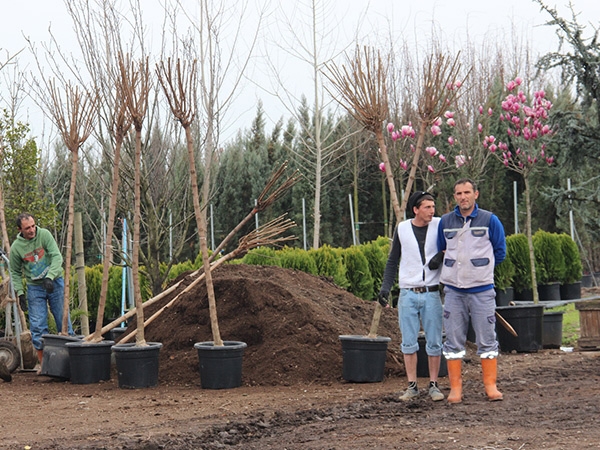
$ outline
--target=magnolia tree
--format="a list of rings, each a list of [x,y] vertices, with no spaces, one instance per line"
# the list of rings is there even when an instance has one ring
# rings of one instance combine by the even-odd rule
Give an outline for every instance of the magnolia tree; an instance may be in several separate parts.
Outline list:
[[[505,135],[501,136],[484,135],[482,146],[497,157],[507,168],[521,175],[525,186],[524,192],[526,211],[526,234],[528,242],[531,271],[532,288],[534,303],[538,303],[539,299],[536,276],[531,224],[530,176],[544,164],[549,165],[553,164],[554,158],[546,154],[546,143],[554,133],[548,122],[549,112],[553,104],[546,98],[543,90],[534,92],[533,99],[529,98],[520,87],[524,83],[522,79],[518,77],[506,84],[506,95],[501,104],[501,111],[498,118],[504,125]],[[480,106],[479,111],[481,115],[485,114],[484,108]],[[482,124],[478,124],[479,131],[483,132]],[[490,115],[494,112],[488,111]]]
[[[434,119],[430,127],[421,127],[425,135],[422,144],[424,148],[414,165],[416,172],[416,179],[422,180],[424,190],[430,190],[443,175],[454,170],[454,165],[458,168],[466,164],[466,158],[460,149],[454,136],[456,124],[454,111],[446,110],[443,114]],[[397,169],[399,173],[408,172],[411,167],[411,161],[414,161],[417,151],[416,143],[420,141],[411,122],[397,128],[391,121],[387,126],[388,137],[391,142],[388,146],[389,160],[395,173]],[[446,87],[450,90],[460,89],[462,82],[456,82]],[[386,164],[382,161],[378,166],[382,173],[386,171]]]

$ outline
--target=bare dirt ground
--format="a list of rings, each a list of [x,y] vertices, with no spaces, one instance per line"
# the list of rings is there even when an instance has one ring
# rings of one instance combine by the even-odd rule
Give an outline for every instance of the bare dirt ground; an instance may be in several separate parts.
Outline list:
[[[427,379],[419,379],[422,396],[409,404],[398,401],[398,394],[406,387],[395,308],[384,310],[378,334],[391,337],[383,383],[347,383],[342,378],[342,355],[339,334],[367,334],[374,307],[323,279],[278,268],[234,265],[221,267],[214,274],[222,339],[243,341],[248,344],[243,363],[243,386],[234,389],[213,390],[201,389],[194,342],[211,340],[205,288],[199,285],[145,329],[147,341],[162,341],[158,387],[137,390],[119,389],[115,370],[110,382],[82,385],[29,372],[15,372],[11,383],[0,382],[0,449],[399,449],[600,449],[600,351],[564,352],[556,348],[527,354],[502,354],[499,359],[498,385],[506,400],[492,403],[485,401],[478,358],[471,347],[464,365],[464,402],[457,405],[431,401],[426,394]],[[439,380],[445,395],[450,391],[446,377]]]

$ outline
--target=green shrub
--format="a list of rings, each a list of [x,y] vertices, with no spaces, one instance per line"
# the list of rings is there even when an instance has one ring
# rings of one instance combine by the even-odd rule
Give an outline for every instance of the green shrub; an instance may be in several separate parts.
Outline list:
[[[167,284],[177,278],[182,274],[188,272],[192,272],[195,270],[194,266],[190,260],[176,264],[172,265],[172,266],[169,272],[166,280]]]
[[[261,247],[250,250],[242,259],[242,264],[255,265],[276,266],[280,266],[279,257],[276,250],[272,248],[268,247]]]
[[[505,291],[507,288],[512,286],[514,278],[515,272],[515,268],[510,258],[506,257],[505,260],[495,266],[494,271],[494,283],[495,287],[501,290]]]
[[[354,246],[341,250],[346,269],[346,276],[349,282],[349,286],[348,290],[356,296],[365,300],[372,300],[374,297],[373,279],[370,272],[368,260],[358,247]]]
[[[538,284],[546,284],[555,282],[559,282],[564,278],[565,268],[565,264],[562,252],[560,239],[556,233],[550,233],[539,229],[533,236],[533,241],[536,269],[536,277]]]
[[[317,274],[321,276],[331,277],[335,284],[343,288],[347,288],[349,285],[348,279],[346,277],[346,270],[342,256],[327,244],[326,244],[318,249],[311,249],[308,252],[315,262],[317,269]]]
[[[514,268],[513,286],[516,291],[521,291],[532,288],[531,273],[531,267],[529,255],[529,248],[527,238],[524,234],[518,234],[508,235],[506,238],[507,254],[507,259],[510,259]]]
[[[284,268],[299,270],[310,274],[317,275],[317,267],[314,260],[307,251],[297,248],[286,247],[281,250],[277,251],[277,255],[279,258],[280,266]]]
[[[382,250],[381,246],[377,245],[373,240],[371,242],[358,246],[365,256],[368,262],[370,272],[373,282],[373,293],[371,298],[376,298],[378,294],[380,286],[381,286],[387,260],[387,254]]]
[[[563,279],[560,280],[562,284],[568,284],[575,283],[581,280],[583,273],[583,268],[578,247],[568,234],[564,233],[558,235],[560,242],[565,268]]]

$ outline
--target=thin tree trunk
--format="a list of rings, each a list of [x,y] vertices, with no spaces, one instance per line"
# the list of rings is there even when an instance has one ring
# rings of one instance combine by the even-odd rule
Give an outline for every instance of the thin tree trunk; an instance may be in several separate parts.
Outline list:
[[[81,331],[84,336],[89,335],[89,321],[86,283],[85,274],[85,262],[82,223],[82,216],[79,211],[75,216],[74,224],[75,228],[75,247],[76,251],[75,255],[76,269],[78,284],[79,310],[83,311],[80,317]]]
[[[70,274],[72,251],[73,221],[74,223],[74,202],[76,183],[76,179],[78,163],[78,150],[71,150],[71,156],[72,160],[70,188],[69,192],[67,228],[66,242],[65,263],[64,292],[63,303],[64,301],[61,333],[64,335],[68,335],[68,326],[70,295]]]
[[[531,270],[531,284],[534,304],[539,303],[539,295],[537,289],[537,279],[535,265],[535,256],[533,242],[531,220],[531,210],[530,189],[530,185],[528,175],[524,174],[525,191],[524,191],[526,203],[526,231],[529,250],[529,255]]]
[[[134,197],[135,201],[134,212],[133,248],[132,249],[132,265],[134,296],[137,313],[136,315],[137,319],[136,346],[142,346],[146,345],[144,330],[144,315],[142,303],[139,274],[139,257],[140,235],[141,209],[141,189],[140,185],[141,171],[141,129],[136,126],[135,139],[134,181]]]
[[[116,213],[117,193],[120,179],[119,175],[120,159],[120,154],[123,141],[123,133],[117,132],[115,147],[113,169],[113,175],[109,205],[107,228],[104,250],[103,261],[103,271],[101,289],[96,320],[96,327],[92,339],[95,343],[102,340],[102,335],[101,330],[103,326],[103,321],[108,289],[109,275],[113,249],[112,241],[112,237]]]

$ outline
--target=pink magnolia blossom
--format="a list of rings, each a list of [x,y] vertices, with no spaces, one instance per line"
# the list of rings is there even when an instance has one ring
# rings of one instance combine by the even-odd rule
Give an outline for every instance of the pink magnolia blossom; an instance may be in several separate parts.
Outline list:
[[[379,167],[379,168],[381,172],[385,172],[385,164],[384,162],[380,162]]]
[[[479,113],[482,114],[483,114],[483,107],[481,104],[479,107]]]
[[[455,120],[453,118],[449,118],[447,121],[447,125],[451,127],[454,127],[455,125]]]
[[[435,147],[431,146],[427,147],[426,147],[425,151],[431,156],[433,157],[438,155],[439,152],[438,151]]]
[[[450,111],[446,111],[444,114],[444,116],[446,119],[450,119],[454,117],[454,112]]]
[[[435,169],[432,167],[434,166],[428,165],[427,168],[429,172],[434,173],[435,173]]]
[[[458,169],[466,163],[466,159],[464,155],[460,154],[455,156],[455,164]]]
[[[446,157],[442,154],[440,154],[439,157],[440,161],[443,161],[441,162],[446,163]]]
[[[416,134],[412,126],[409,124],[410,125],[405,125],[401,127],[401,132],[402,138],[408,138],[406,137],[414,138]]]
[[[551,157],[547,157],[546,160],[547,164],[550,165],[554,162],[554,157],[550,156]]]
[[[490,107],[488,110],[488,116],[492,116],[493,114],[493,109]]]
[[[391,133],[391,137],[394,142],[400,138],[400,133],[396,131],[394,131]]]
[[[400,162],[400,166],[403,170],[407,170],[408,169],[408,165],[407,162],[401,159]]]
[[[431,128],[431,132],[433,136],[436,136],[441,134],[441,128],[437,125],[433,125]]]
[[[477,126],[478,132],[481,133],[483,129],[483,127],[481,123],[480,122]]]
[[[387,124],[387,131],[391,134],[394,129],[394,124],[390,122],[390,123]]]
[[[455,138],[454,140],[453,136],[449,136],[448,139],[449,146],[450,145],[454,145],[455,143]]]

